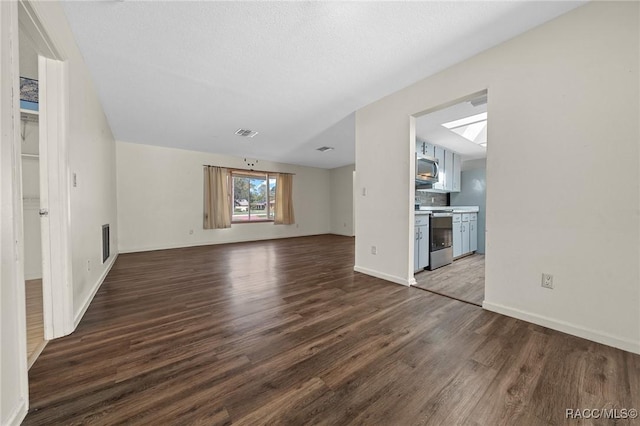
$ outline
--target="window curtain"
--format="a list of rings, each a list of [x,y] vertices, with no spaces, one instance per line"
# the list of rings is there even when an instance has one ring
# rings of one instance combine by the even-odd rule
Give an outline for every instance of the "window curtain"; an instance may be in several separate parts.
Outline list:
[[[274,224],[283,224],[287,225],[295,223],[292,194],[292,187],[293,175],[279,173],[277,177],[276,189],[275,216]]]
[[[225,168],[209,166],[204,166],[204,229],[218,229],[231,227],[231,209],[229,195],[229,171]]]

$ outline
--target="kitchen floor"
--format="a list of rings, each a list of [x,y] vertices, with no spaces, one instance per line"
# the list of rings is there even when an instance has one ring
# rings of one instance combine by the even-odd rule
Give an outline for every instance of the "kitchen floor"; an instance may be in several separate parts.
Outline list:
[[[432,271],[427,271],[416,273],[415,276],[417,283],[415,287],[458,300],[481,306],[484,298],[485,256],[482,254],[475,254],[454,261],[453,264],[442,267]]]

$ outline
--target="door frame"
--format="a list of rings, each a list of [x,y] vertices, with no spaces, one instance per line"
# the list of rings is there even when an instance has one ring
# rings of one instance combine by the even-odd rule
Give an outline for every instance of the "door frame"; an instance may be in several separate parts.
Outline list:
[[[48,212],[48,216],[41,216],[42,255],[43,267],[43,304],[44,338],[48,340],[69,334],[74,330],[71,249],[70,214],[70,196],[67,136],[68,124],[68,74],[64,56],[47,33],[31,0],[20,0],[19,24],[25,36],[29,37],[38,54],[39,106],[40,196],[40,210]],[[15,182],[19,187],[21,197],[21,182]],[[21,149],[19,139],[17,149]],[[21,258],[22,268],[25,261]]]

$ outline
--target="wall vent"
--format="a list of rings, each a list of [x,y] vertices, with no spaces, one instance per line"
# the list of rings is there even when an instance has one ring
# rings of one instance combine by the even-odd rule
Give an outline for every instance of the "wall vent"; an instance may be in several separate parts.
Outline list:
[[[103,263],[109,258],[110,254],[110,228],[109,224],[106,224],[102,226],[102,263]]]
[[[236,135],[244,137],[248,137],[252,138],[259,133],[256,131],[249,130],[239,128],[235,133]]]

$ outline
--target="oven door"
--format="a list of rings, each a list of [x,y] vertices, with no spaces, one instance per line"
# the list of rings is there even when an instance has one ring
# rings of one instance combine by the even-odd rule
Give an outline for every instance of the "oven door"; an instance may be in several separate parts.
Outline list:
[[[432,252],[452,247],[453,234],[452,213],[434,213],[431,218],[430,227],[430,251]]]
[[[434,212],[431,217],[430,226],[430,254],[429,269],[433,270],[452,263],[453,259],[453,250],[452,246],[453,238],[453,225],[452,221],[453,217],[453,213],[436,213]]]

